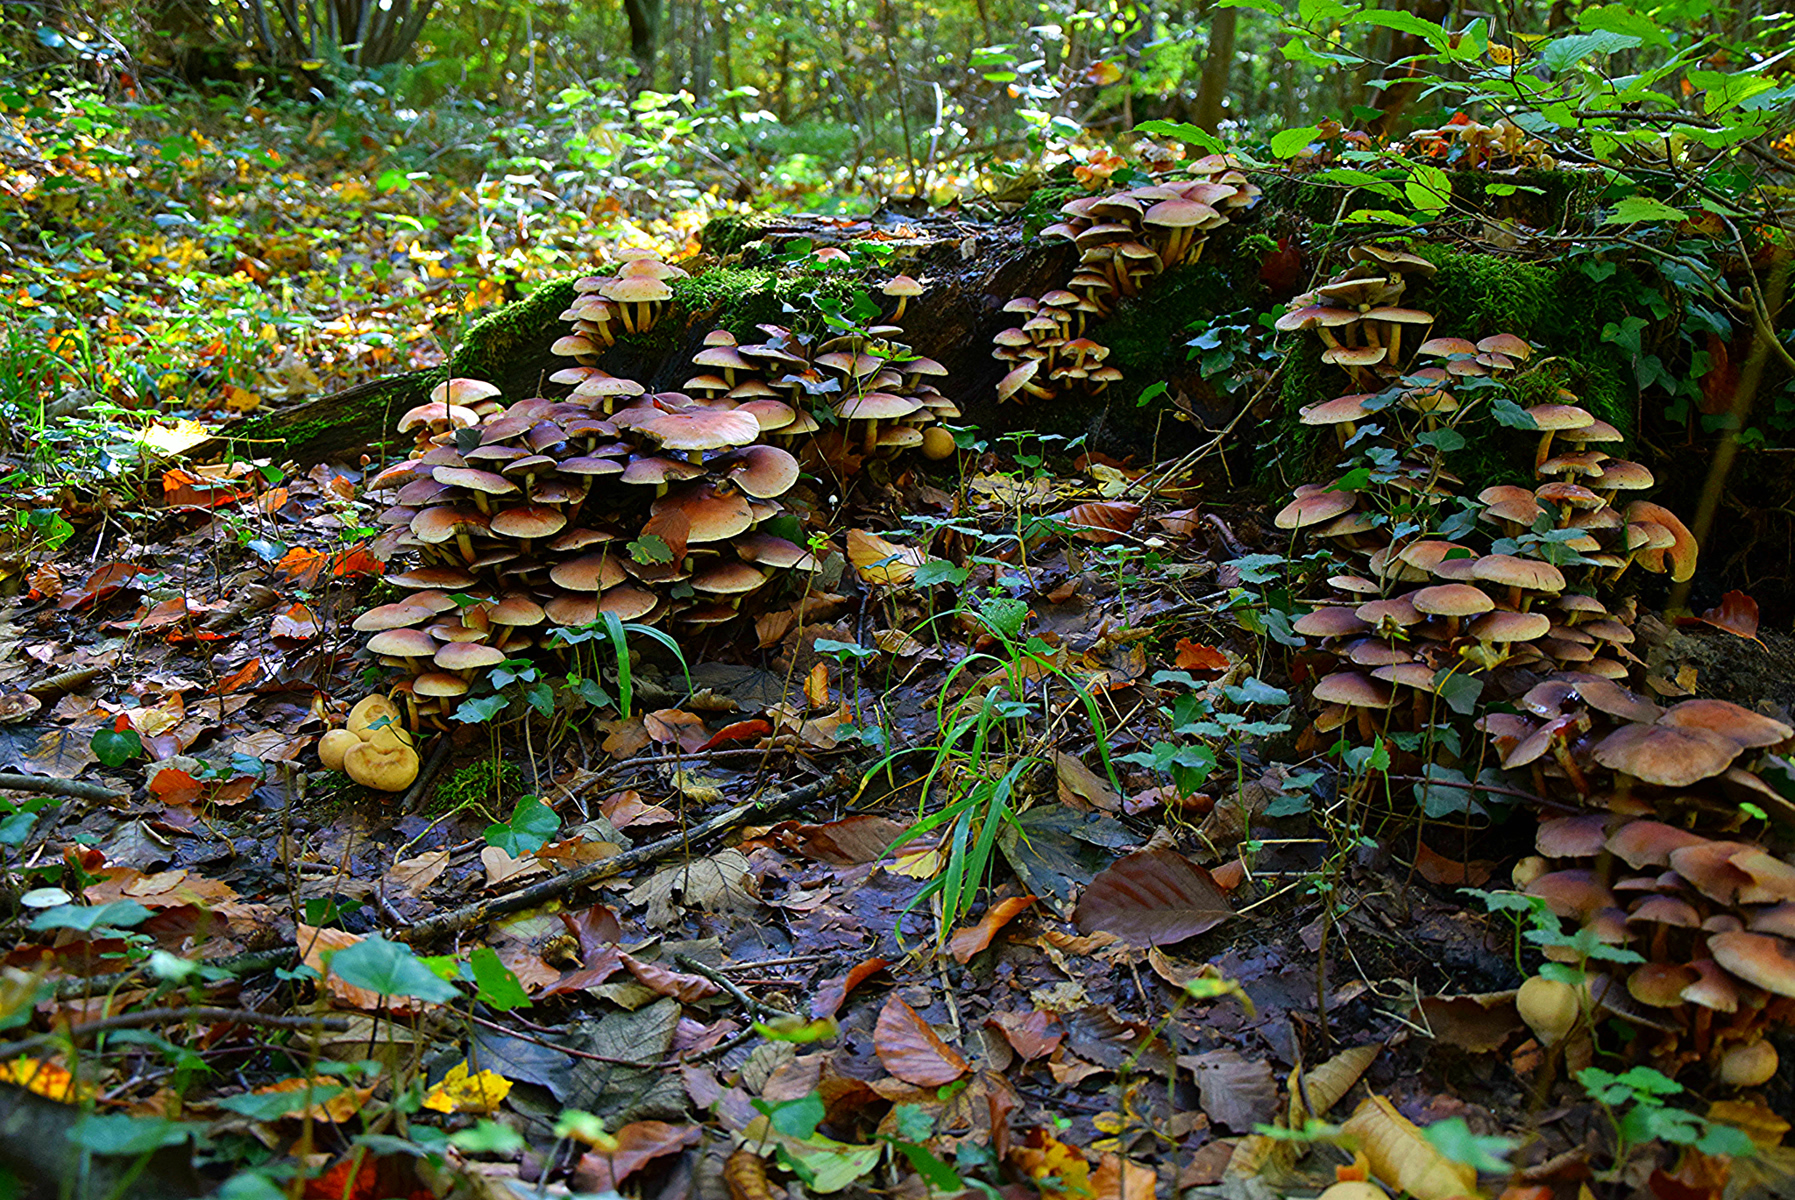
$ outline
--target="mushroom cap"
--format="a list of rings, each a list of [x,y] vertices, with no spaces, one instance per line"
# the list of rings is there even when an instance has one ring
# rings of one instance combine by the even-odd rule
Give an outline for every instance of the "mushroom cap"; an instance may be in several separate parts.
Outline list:
[[[745,531],[753,524],[753,511],[745,497],[732,488],[724,488],[711,481],[705,480],[682,485],[659,497],[651,507],[651,513],[656,515],[673,510],[681,512],[688,521],[687,542],[691,545],[727,540]]]
[[[332,729],[325,732],[320,738],[317,745],[317,753],[321,764],[328,769],[339,771],[343,769],[343,763],[346,753],[351,749],[362,744],[363,740],[358,734],[346,729]]]
[[[551,536],[563,530],[567,524],[567,518],[556,509],[538,505],[524,505],[505,509],[491,516],[489,527],[493,533],[508,537],[533,539]]]
[[[1491,554],[1478,559],[1471,569],[1473,578],[1497,585],[1555,594],[1563,591],[1567,581],[1561,571],[1551,563],[1504,554]]]
[[[379,746],[371,742],[364,742],[344,753],[343,768],[355,782],[369,788],[389,792],[401,792],[407,789],[417,777],[420,761],[414,749],[404,745]]]
[[[615,554],[600,552],[579,557],[556,564],[550,571],[550,579],[558,586],[572,592],[598,592],[624,582],[628,575]]]
[[[900,273],[886,282],[881,289],[883,294],[901,297],[914,297],[922,294],[924,290],[919,282],[906,274]]]
[[[1562,431],[1583,429],[1592,426],[1596,420],[1586,409],[1573,405],[1552,403],[1538,404],[1526,411],[1541,431]]]
[[[739,595],[754,591],[765,583],[768,577],[767,573],[749,563],[738,560],[723,560],[693,575],[689,585],[696,591],[725,595]]]
[[[422,542],[434,544],[450,540],[459,534],[484,531],[489,523],[487,516],[475,509],[440,504],[420,511],[410,524],[410,532]]]
[[[351,627],[360,632],[376,632],[419,625],[434,615],[434,609],[407,600],[378,606],[358,616]]]
[[[646,390],[644,386],[636,381],[599,372],[585,379],[574,388],[570,396],[581,399],[594,399],[619,396],[635,396],[643,394]]]
[[[412,681],[415,694],[426,697],[443,698],[463,695],[469,690],[467,682],[454,674],[438,671],[432,671],[420,675]]]
[[[1349,707],[1388,708],[1392,702],[1393,691],[1388,684],[1356,671],[1335,671],[1319,681],[1313,691],[1314,697],[1325,702],[1344,704]]]
[[[1329,604],[1320,606],[1296,620],[1292,627],[1295,632],[1304,636],[1325,638],[1348,637],[1367,632],[1372,627],[1356,615],[1351,606]]]
[[[556,625],[565,627],[590,624],[598,619],[598,592],[577,594],[563,593],[550,598],[544,603],[544,612],[548,619]]]
[[[660,601],[652,591],[627,583],[608,590],[600,597],[598,607],[600,612],[615,614],[621,620],[634,620],[650,613]]]
[[[921,401],[909,397],[875,391],[863,395],[847,397],[835,406],[835,413],[846,420],[890,420],[909,415],[922,407]]]
[[[1488,612],[1494,608],[1494,603],[1481,589],[1468,584],[1448,583],[1420,589],[1411,595],[1411,602],[1419,612],[1435,615],[1454,617],[1471,616]]]
[[[1550,627],[1550,619],[1543,614],[1498,610],[1482,614],[1469,628],[1470,635],[1480,641],[1505,643],[1524,642],[1543,637]]]
[[[1198,227],[1207,227],[1212,223],[1220,223],[1220,214],[1208,204],[1189,199],[1179,198],[1161,200],[1145,210],[1141,218],[1143,224],[1154,228],[1175,229]]]
[[[720,469],[749,496],[762,499],[783,495],[797,482],[800,472],[798,460],[783,449],[763,444],[750,446],[718,461],[713,467]]]
[[[1578,679],[1575,684],[1576,692],[1590,708],[1627,721],[1649,723],[1658,720],[1664,711],[1660,706],[1613,681],[1604,679]]]
[[[519,492],[518,486],[499,474],[471,467],[436,466],[432,471],[432,476],[437,482],[491,495],[509,495]]]
[[[407,572],[384,576],[384,581],[403,588],[436,590],[441,589],[458,590],[474,586],[476,581],[472,575],[459,567],[416,567]]]
[[[685,461],[652,455],[633,457],[622,473],[620,481],[626,484],[657,485],[667,482],[691,479],[704,474],[703,468]]]
[[[621,303],[650,303],[668,300],[672,297],[672,291],[664,282],[647,275],[621,275],[607,282],[599,291],[603,297]]]
[[[739,557],[746,561],[780,569],[792,569],[812,572],[820,570],[822,565],[809,550],[788,540],[769,533],[756,531],[736,538],[733,544]]]
[[[1534,352],[1532,346],[1515,335],[1504,333],[1498,333],[1481,339],[1475,344],[1478,352],[1499,354],[1512,358],[1523,360],[1530,358]]]
[[[1357,504],[1357,493],[1342,489],[1316,489],[1297,496],[1276,515],[1275,524],[1279,529],[1298,529],[1336,518],[1352,510]]]
[[[485,381],[462,377],[452,377],[432,388],[428,398],[433,403],[461,406],[469,406],[500,395],[500,389],[494,385]]]
[[[1683,701],[1670,707],[1658,718],[1659,724],[1690,728],[1700,728],[1719,734],[1735,742],[1742,748],[1754,748],[1774,745],[1795,735],[1795,730],[1781,722],[1724,700],[1698,698]]]
[[[1404,627],[1420,623],[1424,618],[1413,602],[1412,592],[1403,595],[1370,601],[1360,605],[1354,610],[1357,616],[1372,625],[1380,625],[1387,622]]]
[[[514,593],[504,597],[491,607],[488,617],[490,624],[513,627],[530,627],[541,623],[545,618],[544,610],[531,598],[520,593]]]
[[[489,667],[505,661],[506,653],[494,647],[477,642],[451,642],[438,649],[434,656],[434,664],[442,670],[451,672]]]
[[[411,432],[420,428],[465,428],[479,424],[479,415],[469,408],[459,405],[431,401],[408,410],[401,418],[397,426],[400,432]]]
[[[1345,395],[1301,409],[1299,415],[1300,422],[1307,425],[1328,425],[1359,422],[1371,418],[1374,414],[1363,406],[1363,401],[1371,398],[1371,393]]]
[[[698,451],[748,445],[756,441],[762,429],[755,415],[734,410],[691,409],[683,412],[667,414],[640,422],[635,427],[640,433],[658,440],[663,448],[671,450]]]
[[[1599,764],[1650,783],[1670,787],[1685,787],[1723,772],[1742,750],[1733,740],[1705,729],[1686,729],[1660,724],[1628,724],[1610,734],[1594,747],[1593,756]]]
[[[1626,508],[1626,520],[1630,523],[1656,523],[1670,531],[1675,539],[1670,549],[1639,552],[1636,560],[1654,572],[1668,570],[1673,581],[1682,582],[1691,577],[1695,568],[1698,549],[1694,537],[1677,516],[1667,508],[1648,501],[1634,501]]]
[[[1795,943],[1772,935],[1738,931],[1715,933],[1708,940],[1709,952],[1720,966],[1738,978],[1779,996],[1795,997]]]
[[[996,389],[999,401],[1007,400],[1016,395],[1027,384],[1032,381],[1039,368],[1039,360],[1031,359],[1014,368],[1001,378]]]
[[[436,649],[435,640],[424,630],[407,627],[386,629],[374,634],[367,643],[369,650],[376,654],[400,658],[413,658],[428,657],[434,654]]]

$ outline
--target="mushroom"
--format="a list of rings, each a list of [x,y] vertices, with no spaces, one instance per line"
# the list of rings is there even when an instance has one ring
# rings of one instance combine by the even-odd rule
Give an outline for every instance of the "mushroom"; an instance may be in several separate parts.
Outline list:
[[[420,763],[417,753],[407,745],[380,746],[371,741],[361,743],[347,751],[343,758],[343,768],[355,782],[369,788],[389,792],[402,792],[411,786],[418,774]]]
[[[338,771],[343,770],[345,756],[348,751],[362,744],[362,738],[349,729],[333,729],[326,732],[320,739],[317,745],[317,754],[322,765],[328,769]]]
[[[885,295],[896,297],[897,304],[888,321],[895,326],[901,322],[908,299],[922,295],[924,289],[918,281],[906,274],[900,273],[885,283],[881,290]]]

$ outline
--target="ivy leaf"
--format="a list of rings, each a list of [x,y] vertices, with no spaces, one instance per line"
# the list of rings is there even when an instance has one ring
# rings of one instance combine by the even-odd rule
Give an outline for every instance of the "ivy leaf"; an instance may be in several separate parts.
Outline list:
[[[329,970],[345,982],[385,996],[407,997],[428,1002],[445,1003],[456,998],[458,993],[455,987],[441,979],[424,964],[408,946],[374,935],[336,951],[329,961]]]
[[[1194,124],[1157,119],[1143,122],[1135,126],[1136,132],[1166,137],[1202,148],[1207,153],[1225,153],[1226,147],[1218,138]]]
[[[487,844],[501,849],[514,858],[536,853],[559,831],[561,822],[554,810],[537,797],[527,796],[519,800],[510,822],[490,824],[484,835]]]
[[[1631,196],[1618,201],[1613,212],[1603,219],[1602,224],[1631,224],[1648,221],[1683,221],[1688,219],[1688,213],[1652,198],[1641,196]]]
[[[641,565],[663,564],[670,563],[674,557],[669,545],[660,535],[650,533],[627,543],[626,548],[635,562]]]
[[[1271,138],[1271,150],[1274,156],[1285,159],[1294,157],[1310,144],[1320,133],[1319,126],[1307,126],[1298,128],[1282,130]]]
[[[135,730],[128,729],[120,730],[102,728],[93,735],[91,746],[96,756],[103,765],[116,769],[144,752],[141,739]]]

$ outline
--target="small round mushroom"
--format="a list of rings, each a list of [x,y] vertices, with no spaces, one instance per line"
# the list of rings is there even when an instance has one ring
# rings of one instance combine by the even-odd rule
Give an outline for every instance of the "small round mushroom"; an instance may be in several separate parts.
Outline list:
[[[317,754],[322,765],[328,769],[338,771],[343,770],[344,759],[348,751],[362,744],[362,738],[349,729],[333,729],[326,732],[320,739],[317,745]]]
[[[408,746],[398,745],[383,747],[364,741],[344,754],[343,768],[355,782],[372,789],[389,792],[402,792],[411,786],[418,774],[420,763],[417,753]]]

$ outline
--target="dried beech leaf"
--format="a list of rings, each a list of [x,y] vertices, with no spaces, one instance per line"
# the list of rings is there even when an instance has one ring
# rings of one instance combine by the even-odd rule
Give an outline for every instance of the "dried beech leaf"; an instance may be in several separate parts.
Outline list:
[[[1720,604],[1702,613],[1697,620],[1764,646],[1758,635],[1760,617],[1759,606],[1755,600],[1741,591],[1733,590],[1724,594]]]
[[[949,940],[948,949],[957,962],[965,964],[975,955],[987,948],[999,930],[1034,901],[1034,895],[1007,898],[991,905],[977,924],[956,931]]]
[[[893,585],[908,583],[921,565],[930,559],[920,548],[903,546],[875,534],[859,530],[849,530],[846,537],[848,559],[865,582]]]
[[[909,1004],[894,993],[888,998],[877,1020],[874,1037],[874,1049],[881,1062],[892,1075],[905,1082],[924,1087],[939,1087],[958,1079],[969,1069],[969,1065],[959,1053],[945,1043]]]
[[[812,999],[810,1009],[812,1017],[818,1020],[835,1015],[850,992],[866,979],[887,967],[888,961],[881,957],[872,957],[856,965],[841,977],[825,981]]]
[[[659,964],[642,961],[628,954],[622,954],[620,958],[623,965],[638,981],[659,994],[672,997],[686,1003],[694,1003],[716,994],[721,990],[717,984],[700,976],[678,972]]]
[[[1374,1094],[1363,1101],[1343,1126],[1344,1133],[1356,1138],[1375,1175],[1392,1188],[1407,1192],[1416,1200],[1452,1200],[1456,1197],[1476,1195],[1476,1172],[1471,1166],[1450,1161],[1431,1143],[1420,1129],[1400,1114],[1386,1097]]]
[[[1214,882],[1206,871],[1171,849],[1148,849],[1128,855],[1100,873],[1082,893],[1073,918],[1082,933],[1106,932],[1142,948],[1174,943],[1209,930],[1232,915],[1225,893]]]
[[[1076,505],[1056,515],[1056,519],[1076,530],[1073,537],[1105,545],[1120,540],[1121,534],[1132,528],[1142,510],[1139,504],[1121,501],[1100,501]]]
[[[613,1136],[618,1144],[615,1150],[583,1154],[576,1168],[576,1185],[582,1191],[596,1192],[614,1189],[618,1183],[655,1158],[674,1153],[699,1143],[701,1132],[697,1126],[668,1124],[658,1121],[646,1120],[628,1123],[618,1128]]]
[[[1250,1132],[1256,1125],[1270,1121],[1279,1107],[1277,1083],[1269,1065],[1263,1061],[1251,1061],[1232,1049],[1221,1049],[1203,1054],[1179,1056],[1178,1065],[1191,1071],[1200,1091],[1202,1108],[1213,1123],[1237,1132]]]
[[[1309,1072],[1293,1071],[1288,1084],[1290,1098],[1289,1123],[1291,1128],[1299,1128],[1310,1117],[1324,1120],[1329,1111],[1352,1089],[1383,1048],[1375,1044],[1366,1044],[1343,1051]]]

